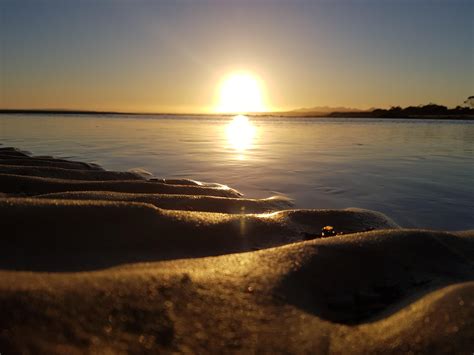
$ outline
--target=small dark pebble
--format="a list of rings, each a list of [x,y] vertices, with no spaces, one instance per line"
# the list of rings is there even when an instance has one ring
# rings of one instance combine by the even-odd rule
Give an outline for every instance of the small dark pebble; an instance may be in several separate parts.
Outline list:
[[[322,228],[321,233],[321,237],[326,238],[324,237],[329,237],[337,235],[337,234],[333,226],[326,226]]]

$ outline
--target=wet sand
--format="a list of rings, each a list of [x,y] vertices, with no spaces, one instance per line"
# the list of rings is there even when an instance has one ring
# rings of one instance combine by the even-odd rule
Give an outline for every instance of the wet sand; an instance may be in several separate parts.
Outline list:
[[[377,212],[357,209],[337,210],[294,210],[290,201],[281,198],[253,199],[241,196],[239,192],[218,184],[200,184],[190,180],[150,180],[135,172],[109,172],[95,165],[30,155],[11,148],[0,148],[0,289],[0,353],[214,353],[218,352],[261,353],[472,353],[474,342],[474,231],[452,232],[404,229],[389,218]],[[321,228],[332,225],[339,234],[322,239]]]

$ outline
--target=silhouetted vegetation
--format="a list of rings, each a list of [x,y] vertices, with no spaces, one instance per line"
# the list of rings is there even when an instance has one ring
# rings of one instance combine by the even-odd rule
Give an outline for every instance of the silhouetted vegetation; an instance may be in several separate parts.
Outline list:
[[[464,103],[471,106],[473,109],[474,107],[474,96],[469,96]]]
[[[360,112],[334,112],[329,115],[331,117],[344,117],[395,118],[450,118],[454,119],[458,118],[465,119],[470,119],[474,118],[474,108],[464,107],[458,106],[454,108],[448,108],[445,106],[430,103],[432,104],[420,106],[410,106],[403,108],[399,106],[395,106],[388,109],[375,109],[370,111]]]

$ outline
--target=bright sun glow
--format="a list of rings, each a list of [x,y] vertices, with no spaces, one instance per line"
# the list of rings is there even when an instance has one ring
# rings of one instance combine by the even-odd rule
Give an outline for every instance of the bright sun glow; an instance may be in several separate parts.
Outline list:
[[[226,129],[227,136],[229,144],[235,149],[240,152],[242,152],[247,149],[251,147],[252,142],[255,135],[255,128],[246,116],[238,115],[230,122]]]
[[[216,109],[217,112],[226,113],[241,113],[260,112],[267,111],[263,101],[263,96],[260,82],[254,75],[247,73],[233,73],[224,79],[220,86],[218,103]]]

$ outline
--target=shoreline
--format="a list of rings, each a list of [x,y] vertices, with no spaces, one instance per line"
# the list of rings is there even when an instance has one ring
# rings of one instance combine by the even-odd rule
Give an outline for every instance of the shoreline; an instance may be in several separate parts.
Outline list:
[[[358,111],[356,112],[333,112],[321,113],[317,112],[313,113],[281,112],[246,113],[245,115],[252,117],[274,117],[297,118],[350,118],[373,119],[403,119],[436,120],[463,120],[470,121],[474,120],[474,113],[463,115],[450,114],[444,115],[393,115],[375,114],[370,111]],[[173,116],[180,117],[184,116],[199,117],[215,117],[217,116],[232,117],[238,114],[222,113],[170,113],[158,112],[154,113],[142,112],[126,112],[83,110],[40,110],[4,109],[0,109],[0,115],[4,114],[46,115],[97,115],[124,116],[128,115],[147,116]]]
[[[247,352],[383,353],[390,352],[470,352],[474,333],[474,231],[452,232],[404,229],[379,212],[357,209],[334,210],[292,209],[291,201],[273,198],[257,199],[242,196],[238,191],[215,184],[199,184],[192,180],[150,180],[133,173],[106,171],[96,165],[49,157],[34,157],[12,148],[2,146],[0,168],[0,280],[0,349],[5,352],[68,353],[93,353],[180,352],[184,353]],[[322,238],[322,227],[334,226],[336,235]]]

